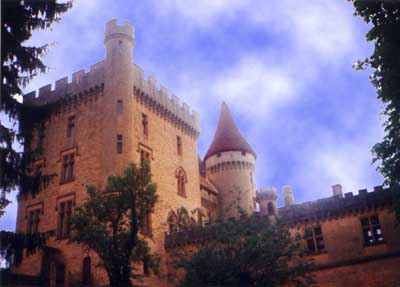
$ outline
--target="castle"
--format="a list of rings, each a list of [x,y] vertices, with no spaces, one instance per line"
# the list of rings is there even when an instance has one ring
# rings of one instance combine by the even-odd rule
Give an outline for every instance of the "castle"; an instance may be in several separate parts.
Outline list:
[[[392,200],[390,192],[377,187],[372,193],[362,189],[358,195],[342,194],[341,185],[334,185],[332,197],[296,205],[290,185],[283,188],[284,207],[277,208],[277,190],[256,190],[253,180],[255,171],[256,153],[241,134],[226,103],[222,103],[219,120],[214,138],[203,160],[198,156],[197,143],[200,132],[199,115],[162,86],[158,87],[156,80],[151,77],[145,79],[143,71],[132,62],[135,43],[134,28],[127,22],[120,26],[115,19],[106,23],[104,43],[106,51],[105,59],[91,66],[87,73],[83,70],[73,73],[71,83],[66,77],[56,81],[54,89],[50,85],[40,88],[38,95],[34,92],[24,96],[24,103],[39,107],[50,107],[51,115],[40,129],[33,131],[32,148],[39,147],[42,151],[41,157],[34,164],[34,168],[48,174],[57,173],[55,179],[37,195],[19,199],[16,232],[56,231],[56,237],[48,241],[48,248],[34,255],[24,257],[21,265],[13,267],[13,273],[40,278],[42,283],[51,286],[73,286],[80,284],[91,286],[106,285],[108,280],[105,271],[96,267],[99,261],[95,254],[76,245],[66,244],[71,231],[67,223],[75,207],[83,202],[87,195],[84,185],[92,184],[101,189],[109,175],[121,173],[131,161],[138,163],[147,159],[150,163],[153,181],[157,184],[159,198],[153,213],[148,215],[142,233],[152,250],[161,255],[161,276],[147,275],[141,285],[146,286],[177,286],[171,278],[176,271],[170,263],[172,251],[200,240],[195,234],[187,235],[191,226],[208,224],[217,219],[239,218],[238,206],[247,213],[259,212],[267,216],[281,216],[289,220],[291,229],[304,233],[304,247],[313,252],[317,264],[315,275],[319,286],[395,286],[400,283],[400,238],[393,214],[389,211]]]

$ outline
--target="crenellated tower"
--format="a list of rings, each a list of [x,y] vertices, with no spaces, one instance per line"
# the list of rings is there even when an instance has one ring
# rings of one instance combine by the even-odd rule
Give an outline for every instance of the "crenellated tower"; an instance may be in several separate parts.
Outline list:
[[[124,169],[130,161],[134,160],[134,133],[133,135],[134,118],[130,112],[119,112],[119,109],[126,111],[133,111],[133,106],[134,102],[133,97],[134,75],[133,53],[134,45],[134,28],[127,20],[120,26],[117,20],[112,20],[106,23],[105,28],[104,43],[106,51],[104,77],[104,98],[102,122],[103,130],[102,168],[103,176],[106,179],[108,175],[118,173]],[[120,154],[114,152],[117,142],[122,142],[123,150]]]
[[[255,191],[253,179],[255,168],[256,154],[241,134],[235,123],[233,118],[226,103],[223,102],[221,108],[217,129],[212,142],[205,157],[206,172],[207,176],[219,191],[220,217],[224,220],[231,218],[238,218],[242,212],[250,215],[255,209]]]
[[[278,215],[277,200],[278,196],[277,194],[277,190],[274,188],[270,189],[262,190],[257,191],[256,195],[256,199],[259,205],[260,210],[259,210],[262,215],[264,215],[274,217]]]

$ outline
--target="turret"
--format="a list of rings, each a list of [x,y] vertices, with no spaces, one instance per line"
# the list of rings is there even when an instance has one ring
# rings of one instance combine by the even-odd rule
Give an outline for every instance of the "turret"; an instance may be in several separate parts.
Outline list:
[[[276,216],[277,214],[277,190],[274,188],[270,189],[262,190],[257,191],[256,195],[256,199],[260,207],[260,211],[261,215],[272,216]]]
[[[211,182],[216,186],[219,192],[220,214],[221,219],[224,220],[231,218],[238,218],[242,213],[249,214],[253,213],[255,209],[255,192],[253,178],[255,170],[255,166],[256,154],[241,134],[235,123],[226,103],[222,103],[220,115],[217,128],[211,145],[208,150],[205,157],[206,173]]]
[[[104,42],[106,53],[105,59],[103,112],[102,119],[103,133],[102,164],[103,178],[107,178],[112,173],[120,173],[135,157],[135,148],[133,142],[134,136],[132,127],[134,126],[132,114],[133,106],[134,68],[133,60],[134,38],[134,28],[127,20],[120,25],[117,20],[111,20],[105,24]],[[118,152],[116,147],[120,142],[122,149]],[[122,106],[117,109],[117,105]]]
[[[294,204],[295,202],[294,195],[291,186],[287,185],[285,186],[283,186],[283,193],[284,203],[285,207],[288,207]]]

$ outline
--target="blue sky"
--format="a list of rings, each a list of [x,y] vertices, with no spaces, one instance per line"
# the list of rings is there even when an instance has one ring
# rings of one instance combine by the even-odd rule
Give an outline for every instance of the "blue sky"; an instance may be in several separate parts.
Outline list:
[[[200,156],[205,154],[215,131],[221,101],[226,100],[241,131],[257,153],[256,182],[258,188],[277,187],[280,193],[283,185],[292,185],[297,203],[331,195],[331,185],[341,183],[345,193],[381,184],[382,178],[371,164],[371,148],[383,136],[381,106],[368,79],[370,71],[357,72],[351,68],[355,60],[364,58],[371,54],[372,44],[364,41],[368,26],[353,14],[352,4],[344,0],[253,0],[203,0],[177,0],[119,1],[76,0],[71,10],[64,15],[62,21],[49,30],[36,32],[28,44],[37,45],[54,42],[44,61],[51,69],[47,74],[36,77],[26,88],[26,92],[32,91],[97,62],[104,58],[103,34],[105,22],[111,19],[129,20],[136,28],[135,63],[200,113],[202,132],[199,141]],[[16,203],[7,208],[7,215],[0,220],[0,228],[14,229],[16,214]]]

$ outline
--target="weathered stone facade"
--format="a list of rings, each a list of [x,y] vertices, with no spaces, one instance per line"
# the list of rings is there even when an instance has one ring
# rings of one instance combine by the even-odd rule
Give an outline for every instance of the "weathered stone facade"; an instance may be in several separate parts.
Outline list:
[[[14,273],[46,277],[50,286],[72,286],[85,282],[89,273],[92,286],[106,285],[108,280],[104,270],[95,267],[99,261],[95,254],[76,245],[69,245],[61,229],[60,214],[73,212],[73,207],[82,203],[87,196],[84,185],[92,184],[101,189],[109,175],[118,174],[132,161],[138,163],[143,159],[149,159],[153,180],[157,184],[159,199],[150,220],[152,233],[146,236],[152,251],[161,255],[161,276],[148,275],[141,284],[145,286],[173,286],[175,281],[168,280],[175,271],[169,261],[174,249],[195,243],[199,238],[184,225],[202,225],[219,218],[226,219],[240,216],[240,212],[251,213],[258,210],[264,215],[285,217],[290,220],[292,231],[304,233],[306,228],[321,228],[325,249],[317,250],[315,257],[319,267],[315,272],[320,286],[394,286],[392,282],[400,282],[399,272],[395,267],[399,262],[399,230],[395,228],[394,215],[388,212],[391,200],[386,191],[342,197],[337,186],[334,197],[300,205],[294,203],[293,193],[289,187],[284,188],[285,207],[279,209],[276,204],[277,190],[255,192],[253,180],[255,169],[256,154],[239,132],[227,107],[223,104],[216,134],[203,162],[198,156],[197,141],[200,134],[199,116],[162,86],[158,89],[155,79],[150,77],[145,81],[143,71],[133,63],[133,50],[135,43],[133,27],[128,23],[120,25],[114,19],[106,24],[105,38],[106,56],[104,60],[92,66],[89,72],[80,71],[73,74],[71,83],[66,77],[57,81],[53,91],[50,85],[40,88],[38,98],[34,92],[26,95],[23,100],[30,105],[51,107],[51,113],[41,133],[34,131],[33,147],[39,144],[43,147],[42,157],[36,162],[45,174],[58,174],[52,182],[34,197],[19,198],[16,232],[25,232],[35,227],[41,232],[56,230],[58,235],[48,242],[49,248],[24,259],[21,265],[12,269]],[[378,217],[383,237],[381,241],[365,245],[360,218]],[[335,272],[352,275],[336,277]],[[367,278],[362,275],[364,270],[369,270]]]

